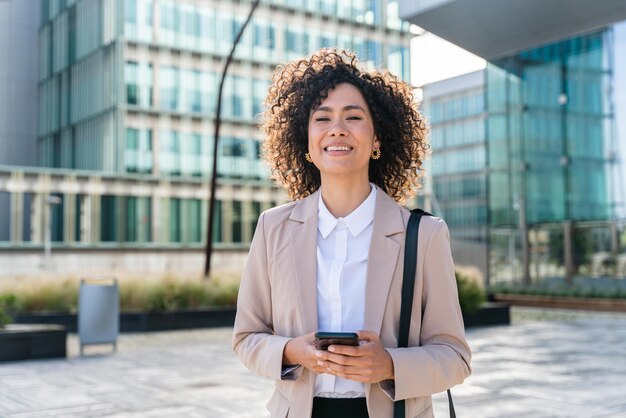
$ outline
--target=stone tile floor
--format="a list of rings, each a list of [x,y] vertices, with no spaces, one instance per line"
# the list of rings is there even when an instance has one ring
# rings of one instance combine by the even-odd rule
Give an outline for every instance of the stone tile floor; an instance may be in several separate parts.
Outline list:
[[[113,354],[110,346],[87,346],[85,356],[80,358],[77,336],[68,337],[68,359],[0,363],[0,417],[186,417],[255,418],[268,416],[264,406],[271,390],[271,382],[248,372],[233,355],[230,348],[231,328],[119,335],[117,352]],[[466,334],[474,352],[473,364],[474,374],[462,385],[453,389],[458,417],[626,417],[626,314],[610,314],[514,308],[512,325],[470,329]],[[448,416],[445,393],[435,395],[435,410],[438,417]]]

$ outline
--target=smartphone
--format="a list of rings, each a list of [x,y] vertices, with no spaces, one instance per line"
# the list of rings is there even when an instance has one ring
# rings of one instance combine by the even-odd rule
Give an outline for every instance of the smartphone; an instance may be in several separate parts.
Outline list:
[[[329,345],[340,345],[359,346],[359,341],[357,333],[343,332],[318,332],[315,334],[316,344],[317,348],[321,350],[327,350]]]

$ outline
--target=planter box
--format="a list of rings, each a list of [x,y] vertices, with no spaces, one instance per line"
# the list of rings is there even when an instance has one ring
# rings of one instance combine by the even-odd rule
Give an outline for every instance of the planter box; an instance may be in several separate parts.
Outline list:
[[[209,309],[167,312],[122,312],[120,316],[120,332],[144,332],[217,327],[226,327],[234,325],[236,307],[225,307]],[[466,327],[490,325],[501,325],[510,323],[509,306],[501,303],[486,303],[480,310],[471,315],[464,315],[464,320]],[[15,323],[59,324],[64,326],[68,332],[77,332],[77,314],[70,314],[40,313],[42,314],[18,314],[14,319]]]
[[[120,332],[142,332],[200,328],[223,327],[234,325],[235,307],[225,307],[200,310],[194,310],[167,312],[122,312],[120,316]],[[17,314],[13,321],[18,324],[23,323],[58,324],[64,325],[68,332],[77,332],[77,314],[40,313],[42,314]]]
[[[11,324],[0,330],[0,361],[10,361],[32,359],[42,359],[62,357],[66,357],[66,343],[67,331],[63,326],[57,325],[17,324]]]
[[[232,326],[234,322],[236,309],[234,307],[217,309],[189,311],[159,312],[149,313],[142,312],[130,313],[122,313],[120,320],[120,328],[121,332],[141,332],[171,330],[199,328],[206,328]]]
[[[495,301],[502,302],[518,306],[523,306],[549,308],[570,309],[602,311],[626,312],[626,300],[622,299],[589,298],[577,297],[539,296],[531,295],[504,294],[494,294],[490,297]]]
[[[508,304],[502,303],[487,302],[481,306],[481,308],[476,312],[472,314],[464,314],[463,316],[465,327],[487,326],[496,325],[510,325],[510,307]]]

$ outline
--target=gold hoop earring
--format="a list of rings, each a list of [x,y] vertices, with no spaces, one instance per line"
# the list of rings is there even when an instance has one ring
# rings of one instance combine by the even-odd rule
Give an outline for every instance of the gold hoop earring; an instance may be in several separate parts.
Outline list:
[[[305,156],[306,161],[309,161],[307,162],[311,163],[314,161],[311,158],[310,154],[308,153],[306,153]]]
[[[371,159],[376,160],[380,159],[381,155],[381,151],[378,147],[377,149],[373,149],[371,153]]]

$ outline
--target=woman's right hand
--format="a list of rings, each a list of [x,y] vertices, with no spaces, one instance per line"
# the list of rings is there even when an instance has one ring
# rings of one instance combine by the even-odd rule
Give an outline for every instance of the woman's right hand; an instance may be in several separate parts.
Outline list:
[[[290,340],[286,345],[283,352],[283,365],[289,365],[298,364],[314,372],[319,374],[328,372],[327,370],[318,364],[319,357],[317,355],[318,350],[315,343],[315,333],[310,333]]]

